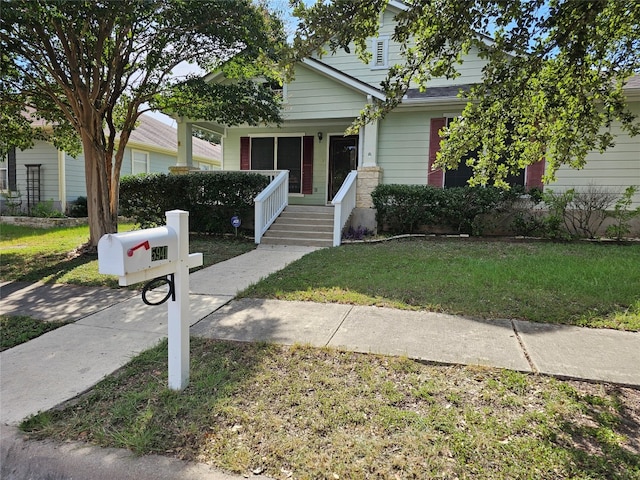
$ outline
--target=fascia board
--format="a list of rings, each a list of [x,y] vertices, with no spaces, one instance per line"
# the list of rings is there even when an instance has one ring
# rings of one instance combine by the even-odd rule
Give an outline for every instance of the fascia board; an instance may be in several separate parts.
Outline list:
[[[350,76],[336,70],[317,60],[309,58],[305,58],[300,62],[304,65],[313,70],[366,95],[370,95],[380,100],[385,100],[386,96],[381,91]]]
[[[403,99],[402,101],[396,108],[400,109],[404,108],[421,107],[426,107],[448,105],[462,105],[466,104],[469,100],[456,97],[433,97],[428,99]]]

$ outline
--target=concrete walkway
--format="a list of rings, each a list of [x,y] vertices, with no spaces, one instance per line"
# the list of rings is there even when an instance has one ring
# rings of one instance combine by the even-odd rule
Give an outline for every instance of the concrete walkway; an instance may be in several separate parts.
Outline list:
[[[640,387],[640,333],[598,330],[507,320],[487,321],[427,312],[410,312],[384,308],[251,299],[232,300],[237,292],[310,252],[314,248],[261,246],[254,251],[196,272],[190,276],[192,336],[245,341],[263,340],[285,344],[302,343],[340,348],[356,351],[396,355],[437,362],[492,366],[586,380],[611,382]],[[30,470],[36,464],[47,470],[47,478],[206,478],[221,479],[234,478],[204,467],[166,459],[136,458],[125,452],[100,449],[83,445],[61,446],[51,442],[25,442],[14,426],[28,416],[51,408],[87,390],[100,380],[125,364],[134,356],[165,338],[167,329],[167,306],[144,306],[137,292],[52,285],[7,283],[1,286],[0,314],[22,314],[45,319],[71,319],[75,322],[0,354],[0,406],[2,478],[41,478]]]

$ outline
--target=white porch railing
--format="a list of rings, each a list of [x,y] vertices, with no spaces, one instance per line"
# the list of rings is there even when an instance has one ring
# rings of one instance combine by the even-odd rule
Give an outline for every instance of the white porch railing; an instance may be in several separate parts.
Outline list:
[[[356,204],[356,187],[357,171],[353,170],[348,175],[332,201],[334,208],[334,219],[333,246],[338,246],[341,244],[342,230],[346,224]]]
[[[255,243],[260,244],[263,235],[288,204],[289,170],[276,172],[252,171],[256,173],[270,174],[271,182],[255,199]]]

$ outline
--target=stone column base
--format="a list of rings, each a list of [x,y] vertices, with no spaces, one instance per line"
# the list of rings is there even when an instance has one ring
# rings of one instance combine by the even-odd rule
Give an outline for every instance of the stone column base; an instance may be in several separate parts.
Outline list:
[[[372,191],[381,183],[383,170],[382,168],[378,166],[372,167],[359,167],[358,172],[356,190],[356,208],[373,208],[373,204],[371,196]]]
[[[184,165],[177,165],[173,166],[169,166],[169,170],[170,174],[178,175],[182,175],[190,173],[194,171],[198,171],[201,170],[197,167]]]

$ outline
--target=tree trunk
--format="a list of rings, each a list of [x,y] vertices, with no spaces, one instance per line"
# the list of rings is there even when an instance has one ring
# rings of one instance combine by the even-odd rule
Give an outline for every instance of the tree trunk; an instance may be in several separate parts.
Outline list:
[[[85,163],[85,174],[87,197],[88,220],[90,235],[89,244],[95,248],[104,234],[117,232],[117,186],[112,190],[111,185],[111,179],[109,178],[105,151],[95,144],[87,133],[83,133],[82,139]],[[112,191],[116,196],[115,201],[111,201]]]

